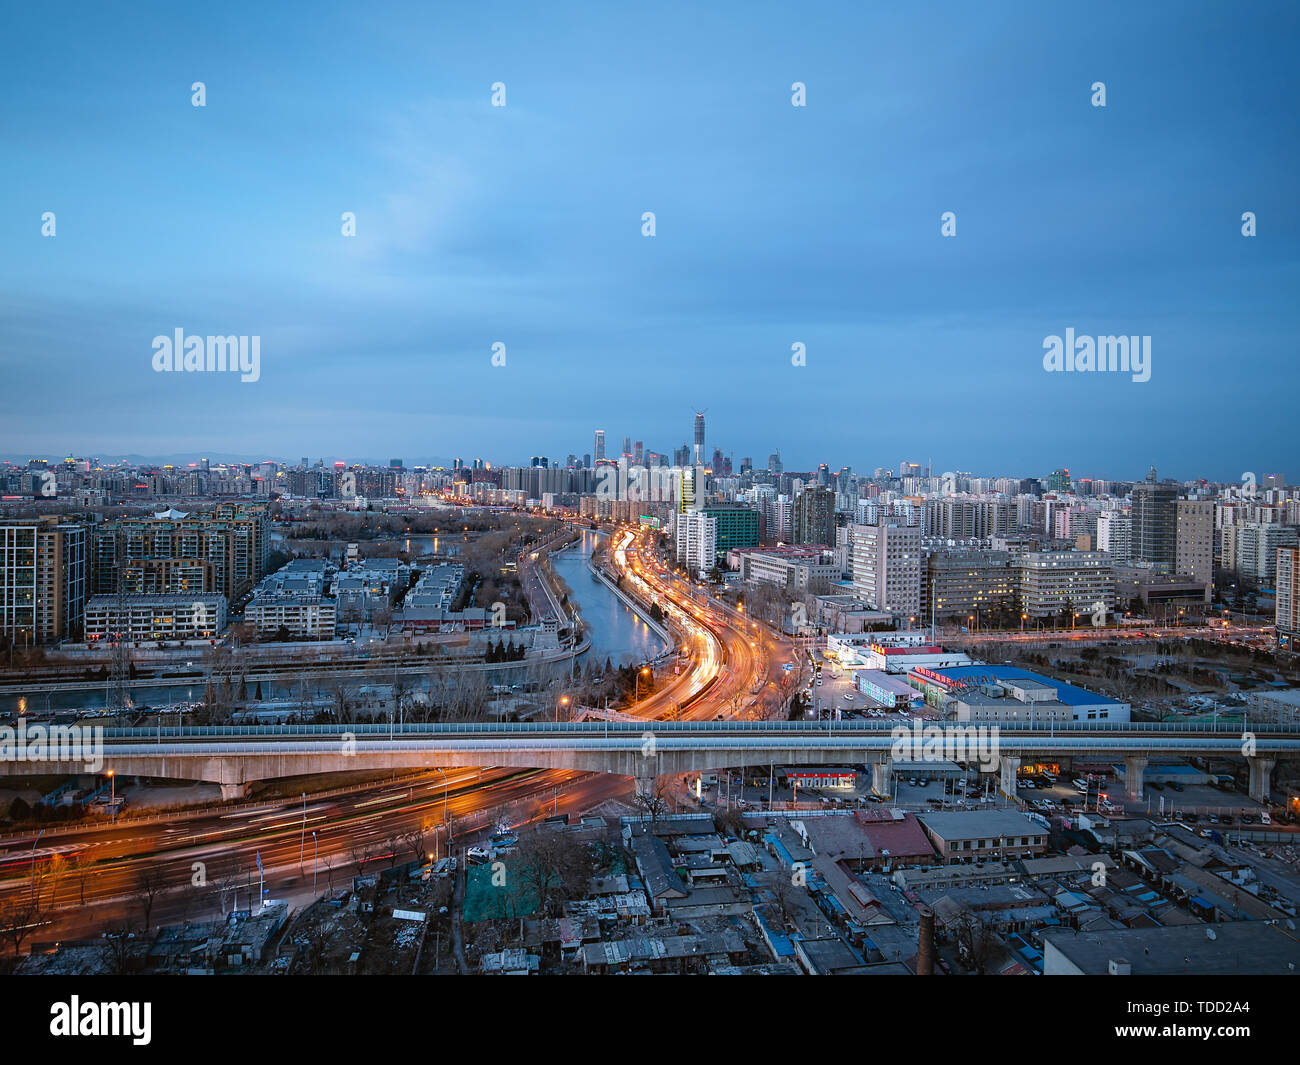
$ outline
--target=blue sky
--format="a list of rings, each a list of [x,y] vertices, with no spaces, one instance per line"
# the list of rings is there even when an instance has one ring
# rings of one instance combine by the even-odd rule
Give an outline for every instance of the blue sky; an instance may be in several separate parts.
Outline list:
[[[694,408],[708,408],[709,445],[760,460],[779,446],[788,468],[894,465],[904,458],[983,473],[1041,474],[1061,464],[1084,476],[1141,477],[1151,462],[1171,476],[1238,480],[1243,469],[1299,474],[1292,429],[1297,393],[1297,41],[1296,4],[970,4],[362,5],[134,5],[130,16],[92,4],[13,11],[0,51],[0,381],[0,452],[43,454],[243,452],[291,457],[481,456],[501,463],[590,451],[593,428],[664,450],[688,441]],[[261,336],[261,380],[153,372],[151,339],[175,330]],[[1042,340],[1065,331],[1152,336],[1152,380],[1043,372]],[[957,212],[957,237],[940,237],[942,212]],[[358,236],[340,236],[341,212],[356,212]],[[1256,212],[1259,236],[1241,236],[1241,212]],[[1106,82],[1107,107],[1090,106],[1092,82]],[[807,84],[807,107],[790,106],[792,82]],[[57,237],[40,236],[43,211],[56,212]],[[192,82],[206,83],[207,107],[190,106]],[[641,212],[656,212],[657,236],[641,236]],[[791,343],[807,345],[807,367],[790,366]],[[506,83],[506,108],[491,107],[491,84]],[[506,343],[506,367],[489,363],[496,342]]]

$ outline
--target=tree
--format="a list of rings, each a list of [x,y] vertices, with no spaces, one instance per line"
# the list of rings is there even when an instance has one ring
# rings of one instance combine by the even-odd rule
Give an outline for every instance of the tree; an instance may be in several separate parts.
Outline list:
[[[12,947],[15,955],[21,953],[22,944],[27,940],[41,922],[42,911],[38,900],[26,891],[17,892],[0,902],[0,934]]]
[[[558,915],[563,900],[582,894],[593,871],[592,855],[585,845],[576,841],[568,833],[550,826],[539,825],[525,832],[521,837],[508,863],[508,875],[516,882],[521,894],[534,896],[538,901],[540,914],[548,916]]]
[[[644,816],[649,816],[652,824],[656,823],[659,817],[668,813],[669,809],[669,803],[667,799],[667,787],[665,778],[655,776],[651,790],[647,792],[637,788],[634,795],[633,801],[636,808],[641,811]]]
[[[151,918],[157,896],[165,889],[165,879],[159,866],[150,866],[140,870],[136,876],[133,895],[135,902],[141,913],[143,930],[147,933],[151,926]]]
[[[967,965],[975,969],[977,975],[985,975],[988,965],[994,960],[1001,950],[1000,940],[988,916],[974,911],[968,907],[963,907],[949,926],[957,944],[959,953]]]

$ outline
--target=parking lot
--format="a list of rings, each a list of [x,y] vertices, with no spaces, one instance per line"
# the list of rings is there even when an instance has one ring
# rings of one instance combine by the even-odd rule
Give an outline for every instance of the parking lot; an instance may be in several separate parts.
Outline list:
[[[814,677],[807,682],[811,690],[812,706],[809,712],[821,718],[832,717],[837,709],[844,718],[893,718],[901,723],[913,716],[925,716],[921,707],[902,713],[883,706],[856,690],[853,683],[853,671],[841,668],[837,663],[825,659],[823,649],[817,648],[814,653],[817,661],[823,665],[820,677]]]

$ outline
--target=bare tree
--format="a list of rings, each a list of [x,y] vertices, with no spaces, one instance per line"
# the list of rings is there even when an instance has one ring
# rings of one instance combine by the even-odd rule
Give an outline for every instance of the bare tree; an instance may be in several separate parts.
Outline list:
[[[667,798],[667,784],[664,777],[655,777],[652,791],[646,792],[637,789],[634,795],[634,805],[645,815],[650,817],[652,824],[657,822],[659,817],[668,813],[670,805]]]
[[[960,955],[980,975],[985,975],[988,966],[1001,950],[999,938],[989,918],[972,910],[968,907],[964,907],[949,926],[954,936]]]
[[[12,947],[15,955],[21,953],[22,944],[32,935],[41,922],[43,912],[38,900],[25,891],[17,892],[0,902],[0,934]]]
[[[165,878],[161,869],[156,865],[142,868],[136,875],[133,894],[134,900],[141,913],[143,930],[147,933],[151,927],[151,919],[157,896],[165,889]]]

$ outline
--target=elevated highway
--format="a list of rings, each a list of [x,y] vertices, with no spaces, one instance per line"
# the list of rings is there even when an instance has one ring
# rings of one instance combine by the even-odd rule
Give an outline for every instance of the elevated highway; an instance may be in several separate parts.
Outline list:
[[[1276,759],[1300,754],[1300,726],[1269,725],[1248,733],[1173,723],[985,724],[854,722],[725,721],[604,721],[549,723],[358,725],[289,725],[159,728],[72,729],[0,740],[0,770],[14,776],[84,771],[90,765],[123,775],[208,781],[220,784],[226,797],[241,797],[252,781],[319,773],[494,765],[610,773],[636,778],[640,787],[659,776],[731,767],[841,763],[874,765],[883,778],[893,761],[956,760],[1002,771],[1003,790],[1014,794],[1016,770],[1023,758],[1113,757],[1126,763],[1128,791],[1139,798],[1146,760],[1155,755],[1243,757],[1251,767],[1251,797],[1265,799]]]

